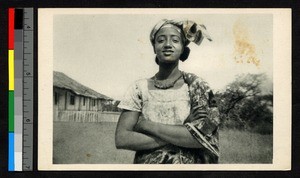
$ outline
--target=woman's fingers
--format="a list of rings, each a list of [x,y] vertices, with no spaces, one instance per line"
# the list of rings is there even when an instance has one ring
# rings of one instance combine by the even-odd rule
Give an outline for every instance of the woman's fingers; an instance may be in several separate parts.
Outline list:
[[[193,107],[192,109],[192,113],[193,113],[202,107],[203,106],[196,105],[198,106]]]
[[[193,112],[193,114],[206,114],[207,116],[207,111],[203,110],[195,110],[197,111]]]
[[[203,113],[195,113],[197,114],[192,114],[190,118],[189,116],[189,119],[187,120],[192,121],[199,119],[208,117],[207,116],[207,114]]]
[[[195,119],[196,117],[198,119],[207,117],[207,114],[205,113],[198,113],[195,115]]]
[[[195,111],[192,115],[193,117],[193,121],[194,120],[207,117],[207,112],[204,110],[199,110]]]
[[[192,113],[199,112],[207,112],[206,109],[203,109],[203,106],[198,106],[200,105],[193,107],[192,109]]]
[[[201,110],[202,106],[196,106],[194,107],[193,107],[190,115],[186,121],[189,122],[191,122],[195,120],[207,117],[207,115],[208,115],[206,110],[202,109]]]

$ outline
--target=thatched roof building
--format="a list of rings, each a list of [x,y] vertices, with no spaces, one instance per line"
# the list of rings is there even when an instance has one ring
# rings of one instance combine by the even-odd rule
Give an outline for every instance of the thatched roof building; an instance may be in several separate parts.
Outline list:
[[[73,91],[75,94],[84,96],[96,99],[100,99],[109,100],[113,101],[113,99],[97,92],[90,88],[83,85],[61,72],[54,71],[53,74],[53,86],[56,87]]]

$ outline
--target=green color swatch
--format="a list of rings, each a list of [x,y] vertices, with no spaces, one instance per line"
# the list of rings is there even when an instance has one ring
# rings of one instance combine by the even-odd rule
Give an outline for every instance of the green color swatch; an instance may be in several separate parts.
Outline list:
[[[14,132],[14,91],[9,91],[9,102],[8,100],[9,104],[9,114],[8,112],[9,116],[9,132]]]

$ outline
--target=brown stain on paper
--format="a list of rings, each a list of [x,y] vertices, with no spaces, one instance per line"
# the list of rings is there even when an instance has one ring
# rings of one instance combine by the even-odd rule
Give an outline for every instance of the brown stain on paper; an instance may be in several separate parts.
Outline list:
[[[241,22],[242,21],[238,21],[234,24],[233,29],[233,31],[235,43],[234,50],[235,48],[234,54],[234,58],[237,64],[238,63],[246,63],[251,64],[251,63],[258,67],[259,67],[260,63],[260,59],[257,58],[255,46],[250,41],[248,32],[246,28]]]

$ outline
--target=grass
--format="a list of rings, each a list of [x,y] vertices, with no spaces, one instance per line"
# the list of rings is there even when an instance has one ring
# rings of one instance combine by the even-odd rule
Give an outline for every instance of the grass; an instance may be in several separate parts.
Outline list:
[[[219,134],[220,146],[220,163],[224,163],[228,164],[233,163],[249,163],[247,164],[256,163],[272,163],[273,155],[273,139],[272,135],[263,135],[255,133],[245,132],[247,131],[231,130],[221,130]]]
[[[54,122],[53,149],[53,163],[62,164],[78,164],[82,163],[97,164],[110,164],[125,163],[129,164],[132,163],[134,152],[125,150],[116,150],[114,142],[114,134],[116,126],[116,123],[111,122],[93,123],[64,122]]]
[[[53,149],[53,164],[78,164],[82,163],[95,164],[131,164],[134,156],[134,152],[125,150],[116,150],[114,142],[114,134],[116,126],[116,123],[112,122],[92,123],[61,122],[60,122],[54,122]],[[235,130],[220,130],[220,163],[226,164],[237,163],[272,163],[273,152],[272,151],[272,135],[263,135]]]

